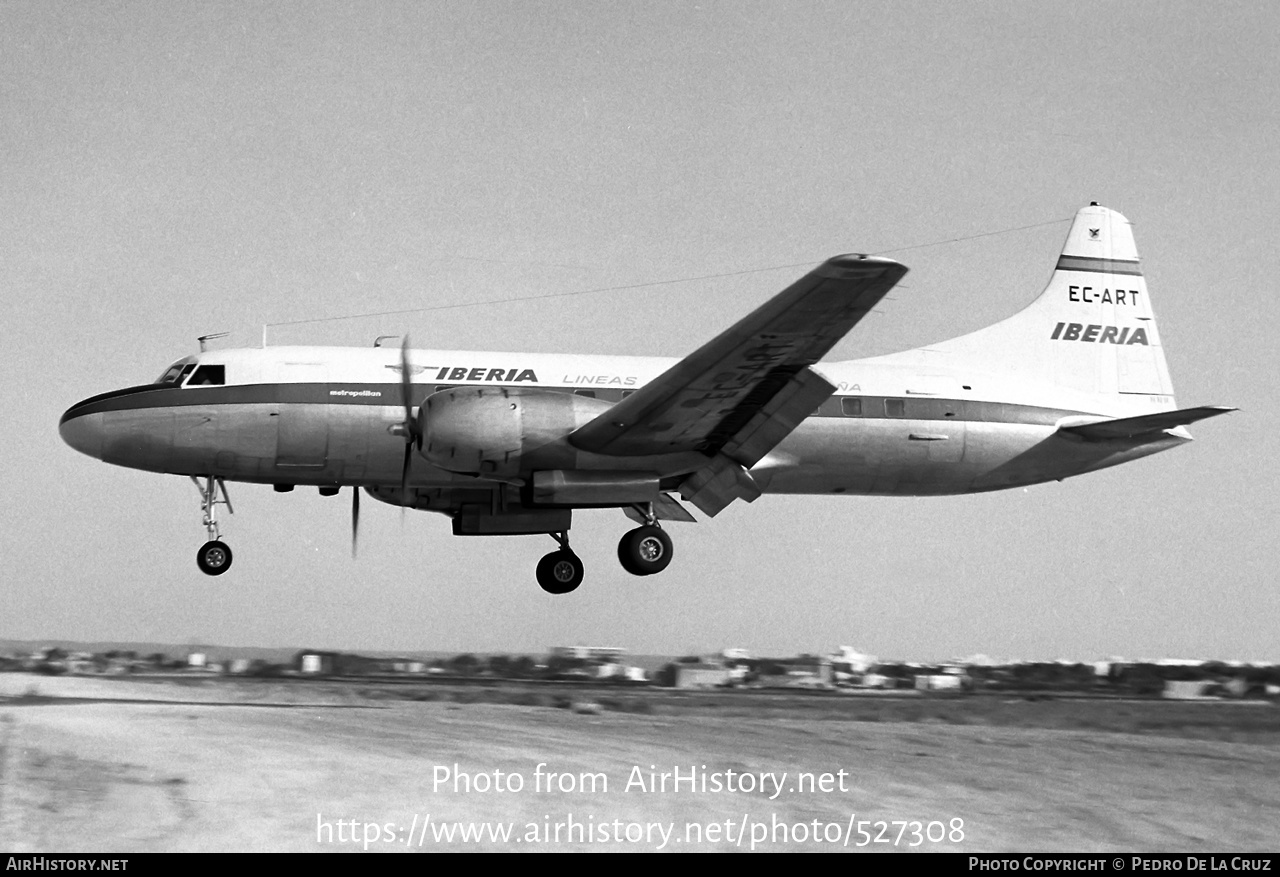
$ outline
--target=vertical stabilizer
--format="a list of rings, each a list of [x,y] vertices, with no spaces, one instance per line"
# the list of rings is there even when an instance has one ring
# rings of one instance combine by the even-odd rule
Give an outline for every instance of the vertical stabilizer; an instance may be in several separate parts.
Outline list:
[[[1172,395],[1173,390],[1129,221],[1118,212],[1093,204],[1078,211],[1054,271],[1043,293],[1024,310],[1005,320],[971,334],[926,347],[929,351],[962,360],[996,364],[1030,380],[1044,381],[1090,394]]]

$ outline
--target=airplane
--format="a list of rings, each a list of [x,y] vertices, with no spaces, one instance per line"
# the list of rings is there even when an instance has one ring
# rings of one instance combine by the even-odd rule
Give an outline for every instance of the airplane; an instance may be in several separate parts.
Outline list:
[[[447,515],[456,536],[550,535],[559,545],[536,565],[536,581],[549,594],[568,594],[584,580],[584,565],[568,542],[574,510],[619,508],[640,525],[622,536],[617,555],[624,570],[640,577],[662,572],[673,559],[673,544],[661,522],[696,520],[680,499],[712,518],[738,499],[750,503],[764,494],[941,495],[991,491],[1062,479],[1135,460],[1188,442],[1186,425],[1236,409],[1219,406],[1178,409],[1129,220],[1095,202],[1077,212],[1045,291],[1014,316],[968,334],[905,352],[844,362],[819,361],[904,277],[908,268],[891,259],[855,254],[830,258],[683,359],[434,350],[382,347],[273,347],[208,350],[176,360],[155,382],[94,396],[69,407],[60,420],[60,435],[74,449],[111,464],[190,477],[198,485],[208,540],[196,555],[200,570],[216,577],[231,568],[232,551],[219,537],[217,506],[231,507],[225,481],[271,484],[280,493],[307,484],[330,496],[351,486],[354,552],[361,490],[384,503]]]

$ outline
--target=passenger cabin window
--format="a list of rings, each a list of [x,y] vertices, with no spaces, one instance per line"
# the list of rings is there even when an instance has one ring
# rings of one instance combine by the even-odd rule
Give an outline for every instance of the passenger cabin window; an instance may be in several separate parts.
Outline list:
[[[886,416],[893,417],[905,417],[905,400],[901,399],[886,399],[884,404]]]
[[[859,398],[852,398],[846,397],[841,399],[841,405],[842,413],[847,416],[860,416],[862,413],[862,400]]]
[[[595,398],[597,394],[593,391],[589,390],[575,390],[573,394],[577,395],[590,398]]]
[[[626,398],[631,395],[635,391],[629,390],[623,390],[620,398]]]
[[[225,384],[225,365],[203,365],[196,369],[186,386],[220,386]]]

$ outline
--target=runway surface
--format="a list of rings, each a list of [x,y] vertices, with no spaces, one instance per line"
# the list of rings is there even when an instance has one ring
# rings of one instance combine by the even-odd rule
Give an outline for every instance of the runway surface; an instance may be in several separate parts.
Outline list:
[[[1280,817],[1280,761],[1273,745],[1087,731],[717,715],[714,709],[679,715],[576,711],[549,707],[366,699],[356,690],[294,684],[206,685],[0,674],[0,848],[18,852],[267,851],[592,850],[860,850],[1196,852],[1273,850]]]

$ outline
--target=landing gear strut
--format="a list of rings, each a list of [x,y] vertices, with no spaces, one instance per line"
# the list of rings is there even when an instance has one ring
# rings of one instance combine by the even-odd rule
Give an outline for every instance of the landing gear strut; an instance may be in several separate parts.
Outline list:
[[[661,528],[649,505],[635,507],[645,518],[646,524],[625,534],[618,545],[618,557],[623,568],[632,575],[643,576],[651,575],[663,571],[671,562],[673,555],[672,540]]]
[[[207,575],[214,576],[220,575],[230,568],[232,561],[231,548],[221,541],[216,516],[216,505],[226,504],[229,513],[234,513],[223,479],[207,475],[204,486],[196,476],[190,477],[201,493],[201,506],[204,517],[204,522],[209,540],[197,552],[197,564],[200,570]]]
[[[538,583],[543,590],[551,594],[563,594],[571,592],[580,585],[584,577],[584,566],[581,560],[569,547],[567,532],[549,533],[560,544],[560,549],[544,556],[537,565],[536,574]]]
[[[650,502],[626,507],[626,514],[634,520],[643,521],[642,525],[625,534],[618,545],[618,557],[623,569],[636,576],[652,575],[667,569],[673,558],[673,542],[660,525]],[[559,543],[560,549],[544,556],[538,564],[536,574],[538,583],[543,590],[552,594],[564,594],[574,591],[581,583],[584,576],[584,566],[581,560],[569,547],[567,530],[548,534]]]

